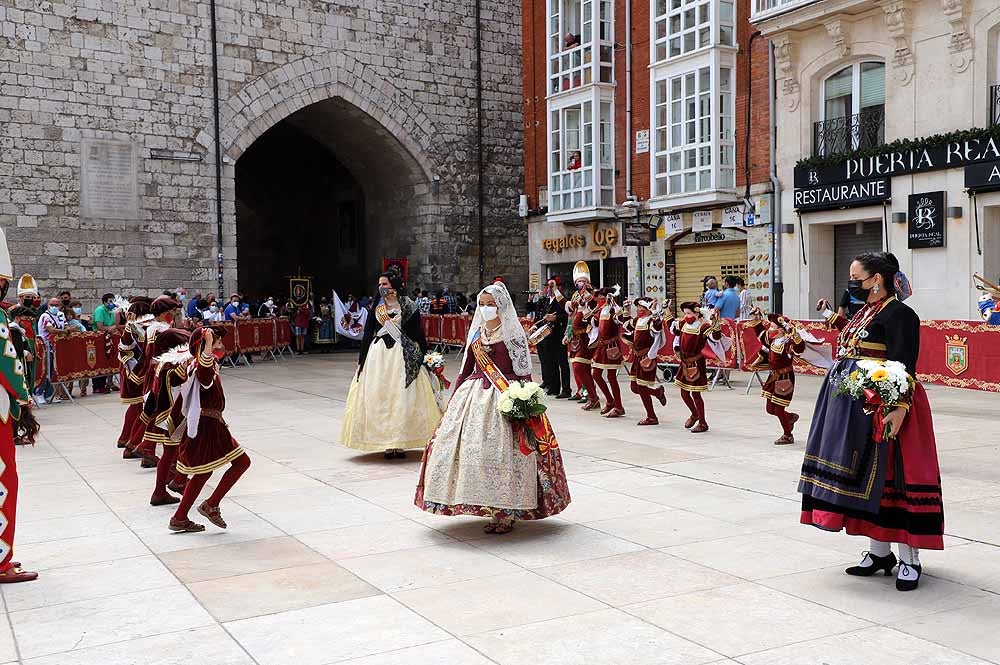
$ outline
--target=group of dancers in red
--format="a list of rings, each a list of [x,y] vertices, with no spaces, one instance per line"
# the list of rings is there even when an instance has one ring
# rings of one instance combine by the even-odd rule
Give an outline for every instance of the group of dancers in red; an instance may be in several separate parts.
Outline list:
[[[618,288],[593,288],[586,262],[578,262],[574,268],[573,278],[575,290],[566,307],[569,318],[565,341],[577,389],[574,399],[582,403],[582,411],[599,411],[606,419],[625,416],[617,372],[625,365],[628,372],[631,392],[640,397],[646,416],[636,424],[640,426],[659,425],[653,401],[666,405],[665,387],[657,379],[658,366],[673,349],[679,364],[674,382],[690,414],[683,425],[693,433],[703,433],[709,430],[702,393],[708,389],[707,352],[721,358],[732,341],[724,337],[718,312],[714,309],[706,316],[698,302],[680,303],[680,319],[675,316],[672,300],[664,304],[653,298],[644,297],[617,303]],[[762,389],[767,412],[779,419],[783,432],[776,444],[793,444],[792,429],[799,416],[787,411],[794,389],[793,358],[804,350],[805,345],[793,321],[777,315],[765,315],[755,308],[752,322],[763,347],[752,365],[755,370],[772,370]]]
[[[125,328],[119,345],[121,400],[127,407],[118,444],[124,459],[142,459],[141,467],[157,469],[150,504],[154,506],[178,505],[168,524],[170,530],[180,532],[201,532],[206,528],[187,516],[214,470],[229,465],[211,496],[198,506],[197,511],[220,529],[228,527],[220,511],[220,502],[250,466],[250,460],[231,434],[222,416],[225,400],[218,363],[226,354],[222,339],[227,331],[223,326],[203,326],[193,331],[172,327],[181,304],[167,295],[155,298],[135,297],[129,301]],[[162,456],[156,457],[157,446],[162,446]]]

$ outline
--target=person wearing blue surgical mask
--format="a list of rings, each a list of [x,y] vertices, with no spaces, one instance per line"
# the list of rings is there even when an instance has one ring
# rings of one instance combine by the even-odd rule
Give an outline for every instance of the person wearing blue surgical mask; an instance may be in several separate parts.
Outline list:
[[[45,384],[38,391],[38,400],[43,404],[47,398],[54,402],[59,402],[68,397],[63,386],[55,388],[48,377],[53,376],[54,366],[54,349],[55,337],[66,332],[66,320],[61,299],[53,296],[48,302],[46,309],[40,316],[38,322],[38,335],[43,341],[46,352],[47,372]]]

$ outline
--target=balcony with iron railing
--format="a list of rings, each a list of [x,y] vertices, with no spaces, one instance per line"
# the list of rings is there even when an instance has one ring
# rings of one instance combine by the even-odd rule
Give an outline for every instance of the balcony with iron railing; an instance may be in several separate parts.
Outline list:
[[[992,126],[1000,126],[1000,84],[997,84],[990,87],[990,117]]]
[[[880,105],[866,108],[855,114],[814,123],[813,156],[826,156],[846,153],[882,145],[885,141],[885,107]]]

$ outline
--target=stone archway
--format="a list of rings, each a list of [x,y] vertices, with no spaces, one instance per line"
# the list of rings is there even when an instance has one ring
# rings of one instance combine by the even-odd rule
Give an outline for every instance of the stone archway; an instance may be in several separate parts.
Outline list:
[[[259,279],[246,283],[254,264],[266,255],[265,248],[248,245],[248,237],[256,241],[270,222],[273,239],[276,214],[256,214],[252,232],[240,233],[240,218],[247,219],[248,202],[240,190],[259,192],[260,187],[241,187],[238,177],[246,179],[247,169],[240,166],[268,161],[250,158],[263,141],[268,144],[276,131],[293,131],[329,152],[361,189],[365,246],[359,249],[358,263],[339,272],[354,276],[359,282],[339,287],[357,289],[372,281],[384,256],[427,256],[419,231],[441,213],[432,191],[438,167],[432,155],[445,153],[435,139],[440,135],[428,117],[400,89],[345,53],[330,53],[291,62],[260,77],[222,104],[220,111],[221,147],[224,156],[223,209],[227,283],[238,283],[240,288],[253,291],[264,288]],[[302,217],[303,223],[315,227],[324,216],[322,210]],[[196,140],[208,150],[213,150],[211,131],[204,130]],[[305,232],[286,219],[280,233]],[[273,262],[261,267],[267,270],[296,270]],[[306,274],[316,273],[320,268],[294,263]],[[303,233],[306,243],[313,243],[324,234]],[[269,178],[257,168],[256,182]],[[341,170],[331,165],[331,173]],[[247,263],[239,260],[246,253]]]

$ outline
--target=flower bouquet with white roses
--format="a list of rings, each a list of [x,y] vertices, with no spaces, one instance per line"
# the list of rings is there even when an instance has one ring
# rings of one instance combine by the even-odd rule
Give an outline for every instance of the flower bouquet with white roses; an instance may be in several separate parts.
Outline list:
[[[880,360],[860,360],[853,371],[840,377],[835,394],[845,396],[855,401],[864,400],[863,409],[867,415],[875,415],[873,441],[880,442],[887,439],[889,427],[884,422],[884,417],[913,390],[914,381],[902,363],[896,361]]]
[[[449,389],[451,385],[449,381],[445,378],[443,373],[446,363],[443,355],[438,352],[431,352],[424,355],[424,364],[433,375],[437,378],[440,385],[443,390]]]
[[[545,413],[547,408],[544,397],[544,392],[536,382],[514,381],[502,395],[497,407],[499,412],[511,421],[522,454],[529,455],[537,451],[544,456],[549,449],[557,446]]]

